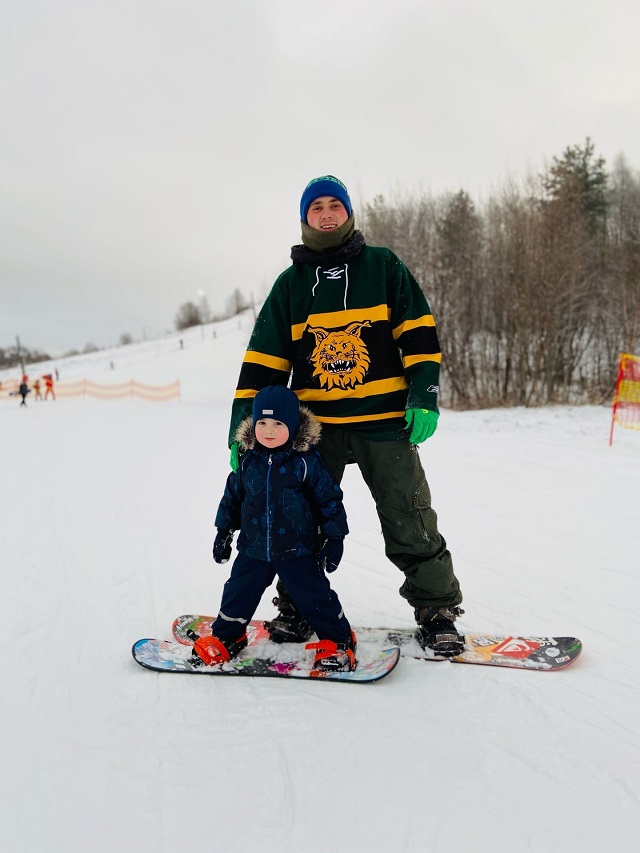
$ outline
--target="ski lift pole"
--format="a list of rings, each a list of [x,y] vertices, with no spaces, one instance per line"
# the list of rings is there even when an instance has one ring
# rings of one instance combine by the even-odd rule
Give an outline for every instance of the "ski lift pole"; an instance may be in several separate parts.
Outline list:
[[[25,375],[25,369],[24,362],[22,357],[20,339],[18,335],[16,335],[17,355],[21,370],[22,377]]]

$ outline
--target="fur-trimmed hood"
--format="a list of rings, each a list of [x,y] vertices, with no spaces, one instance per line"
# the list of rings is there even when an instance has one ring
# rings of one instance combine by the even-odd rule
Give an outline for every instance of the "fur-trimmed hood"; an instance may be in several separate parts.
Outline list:
[[[306,406],[300,405],[300,421],[299,428],[291,444],[291,449],[295,452],[305,452],[317,445],[320,439],[322,430],[321,424]],[[238,442],[242,453],[256,448],[256,440],[252,417],[250,416],[242,420],[237,429],[234,438]]]

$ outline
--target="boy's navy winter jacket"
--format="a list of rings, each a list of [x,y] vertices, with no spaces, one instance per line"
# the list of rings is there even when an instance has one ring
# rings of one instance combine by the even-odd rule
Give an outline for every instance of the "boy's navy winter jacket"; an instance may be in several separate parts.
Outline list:
[[[219,530],[229,531],[240,530],[237,545],[238,552],[254,559],[273,562],[316,553],[323,538],[343,538],[349,531],[342,501],[343,494],[319,452],[313,448],[320,438],[321,426],[308,408],[300,406],[300,428],[293,441],[272,451],[262,447],[256,441],[251,417],[243,419],[235,435],[243,453],[238,471],[229,475],[224,494],[216,514],[215,525]]]

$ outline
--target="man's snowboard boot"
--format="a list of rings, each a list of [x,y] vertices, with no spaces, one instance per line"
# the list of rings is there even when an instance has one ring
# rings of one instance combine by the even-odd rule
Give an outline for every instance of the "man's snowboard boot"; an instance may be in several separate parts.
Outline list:
[[[455,619],[464,612],[459,606],[448,608],[415,608],[415,616],[418,626],[416,637],[421,647],[427,652],[431,651],[435,656],[453,657],[462,653],[464,649],[464,637],[459,634],[454,625]]]
[[[224,640],[213,635],[198,638],[195,642],[193,647],[192,658],[190,662],[192,666],[213,666],[228,662],[247,646],[247,635],[245,631],[243,635],[235,640]]]
[[[276,597],[271,601],[279,610],[278,615],[272,620],[264,622],[264,626],[268,632],[271,640],[276,643],[285,643],[290,642],[295,643],[306,642],[311,636],[313,632],[312,628],[296,609],[293,602]]]
[[[326,673],[355,670],[357,664],[355,653],[357,644],[355,634],[352,630],[350,639],[346,642],[338,643],[328,640],[321,640],[315,643],[307,644],[304,648],[316,651],[310,674],[319,675]]]

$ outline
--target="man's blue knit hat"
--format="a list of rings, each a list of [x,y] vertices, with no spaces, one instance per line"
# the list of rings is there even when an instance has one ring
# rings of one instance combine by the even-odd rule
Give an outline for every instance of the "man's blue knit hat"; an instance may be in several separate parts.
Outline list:
[[[346,186],[334,176],[327,175],[312,180],[306,187],[302,195],[300,206],[300,217],[303,222],[307,222],[307,215],[309,208],[315,199],[324,196],[330,196],[337,199],[343,203],[349,217],[352,213],[352,204]]]
[[[254,399],[252,413],[253,425],[262,418],[272,418],[285,424],[289,430],[289,438],[293,439],[298,431],[300,415],[299,402],[296,394],[287,387],[282,385],[273,385],[263,388]]]

